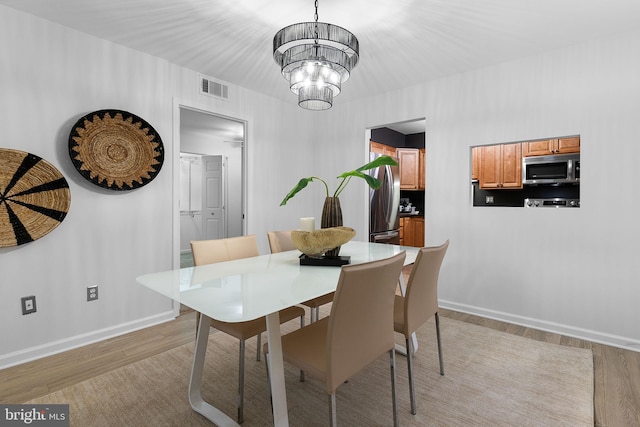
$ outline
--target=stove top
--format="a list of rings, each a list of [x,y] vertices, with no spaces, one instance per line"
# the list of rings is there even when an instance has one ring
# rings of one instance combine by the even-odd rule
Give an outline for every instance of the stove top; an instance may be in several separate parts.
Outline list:
[[[553,198],[541,199],[531,198],[527,198],[524,202],[524,207],[544,207],[567,208],[580,208],[580,199]]]

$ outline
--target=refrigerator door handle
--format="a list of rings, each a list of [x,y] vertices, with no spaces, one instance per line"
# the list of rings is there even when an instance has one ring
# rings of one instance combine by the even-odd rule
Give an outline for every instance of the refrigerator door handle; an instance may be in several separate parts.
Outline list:
[[[393,173],[391,166],[388,165],[384,167],[388,170],[386,175],[389,179],[387,180],[388,190],[390,197],[387,198],[388,202],[388,208],[387,214],[389,229],[398,228],[398,220],[397,220],[399,208],[400,199],[399,176]]]
[[[391,169],[389,165],[384,166],[386,170],[385,177],[385,182],[382,184],[386,186],[386,194],[390,196],[393,195],[393,181],[389,178],[393,176],[392,175]],[[393,197],[386,197],[385,215],[388,219],[391,217],[393,202]]]
[[[399,236],[399,232],[397,231],[390,231],[388,232],[383,234],[379,234],[372,236],[373,238],[373,242],[375,243],[392,239]]]

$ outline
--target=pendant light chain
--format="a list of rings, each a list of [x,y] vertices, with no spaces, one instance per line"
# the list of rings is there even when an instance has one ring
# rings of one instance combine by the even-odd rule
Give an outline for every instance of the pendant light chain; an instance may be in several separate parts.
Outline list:
[[[314,16],[315,24],[315,44],[318,44],[318,36],[319,38],[318,29],[318,0],[315,0],[315,12]]]

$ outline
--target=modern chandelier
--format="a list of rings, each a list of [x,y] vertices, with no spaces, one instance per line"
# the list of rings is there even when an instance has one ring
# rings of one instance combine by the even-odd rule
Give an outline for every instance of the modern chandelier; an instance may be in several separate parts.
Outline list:
[[[297,23],[283,28],[276,33],[273,40],[273,56],[276,63],[280,66],[283,77],[289,82],[291,91],[298,95],[298,105],[303,108],[311,110],[325,110],[331,108],[334,97],[340,93],[342,84],[349,78],[351,70],[357,65],[359,58],[359,44],[355,35],[342,27],[318,21],[318,0],[315,0],[315,7],[314,22],[307,22]]]

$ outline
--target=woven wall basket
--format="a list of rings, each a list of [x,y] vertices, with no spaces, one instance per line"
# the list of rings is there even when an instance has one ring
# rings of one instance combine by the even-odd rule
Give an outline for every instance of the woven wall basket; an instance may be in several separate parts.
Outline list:
[[[39,239],[57,227],[64,220],[70,205],[70,190],[67,182],[61,173],[52,165],[36,155],[13,149],[0,148],[0,247],[8,247],[20,245]]]
[[[140,117],[125,111],[108,109],[93,112],[79,119],[73,127],[69,137],[69,155],[75,167],[83,177],[94,184],[107,189],[119,191],[131,190],[146,185],[156,177],[162,166],[164,158],[164,147],[160,137],[152,126]]]

